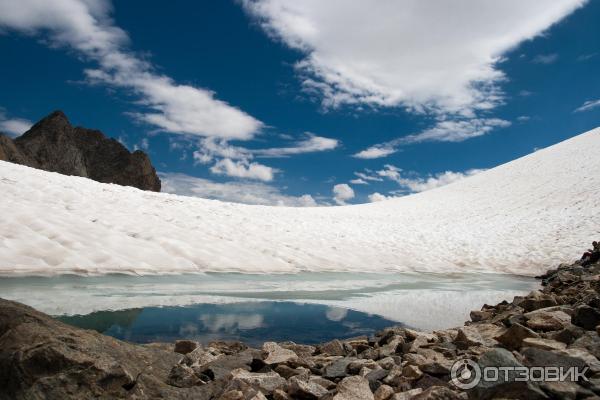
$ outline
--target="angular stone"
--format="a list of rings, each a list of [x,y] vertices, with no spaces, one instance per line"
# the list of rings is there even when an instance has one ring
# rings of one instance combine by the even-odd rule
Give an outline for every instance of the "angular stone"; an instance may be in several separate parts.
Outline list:
[[[383,384],[374,392],[374,400],[387,400],[391,398],[394,394],[394,392],[393,388],[387,385]]]
[[[523,339],[530,338],[538,338],[540,337],[537,333],[530,329],[518,323],[514,323],[504,333],[494,338],[500,343],[507,348],[511,350],[517,350],[521,347]]]
[[[297,360],[299,358],[294,351],[280,347],[277,343],[273,342],[265,342],[262,347],[263,353],[265,357],[263,361],[269,365],[274,364],[285,363],[289,361]]]
[[[596,326],[600,325],[600,311],[592,307],[585,305],[581,305],[575,309],[571,322],[575,325],[580,326],[587,330],[595,330]]]
[[[411,389],[406,391],[394,394],[391,400],[410,400],[414,398],[417,395],[423,392],[423,389],[419,388],[414,388],[416,389]]]
[[[333,400],[374,400],[374,396],[370,388],[368,380],[359,376],[351,376],[343,379],[337,386],[337,394],[333,398]]]
[[[347,369],[350,364],[356,360],[356,358],[351,358],[350,357],[346,358],[338,359],[329,365],[325,367],[323,377],[328,378],[339,378],[347,376]]]
[[[539,309],[544,308],[555,306],[558,304],[555,299],[554,296],[542,293],[539,291],[534,291],[522,301],[518,305],[523,308],[527,312]]]
[[[283,390],[281,389],[275,389],[273,393],[273,400],[292,400],[292,397]]]
[[[427,389],[411,398],[413,400],[464,400],[462,396],[458,393],[446,387],[440,386],[434,386]]]
[[[388,370],[392,368],[396,363],[395,359],[392,357],[387,357],[377,361],[377,364],[383,368]]]
[[[475,398],[480,399],[494,399],[499,398],[536,400],[548,398],[536,384],[529,382],[516,381],[517,373],[513,370],[509,370],[501,375],[497,381],[487,381],[482,379],[471,391],[471,395]],[[495,348],[483,354],[477,361],[482,371],[487,367],[524,367],[521,363],[517,361],[512,353],[502,348]],[[552,364],[543,364],[547,366]]]
[[[546,350],[561,350],[566,349],[567,345],[561,342],[549,339],[537,338],[525,338],[522,343],[522,347],[533,347]]]
[[[195,350],[199,345],[199,343],[195,341],[189,340],[176,340],[174,348],[174,352],[182,354],[187,354]]]
[[[240,381],[254,388],[259,390],[265,394],[271,394],[275,389],[283,387],[286,383],[286,380],[280,376],[280,375],[273,371],[266,373],[255,373],[242,369],[232,370],[230,375],[231,381]]]
[[[423,376],[423,372],[421,371],[419,367],[412,365],[405,365],[402,370],[402,376],[403,376],[409,379],[414,380],[421,378]]]
[[[188,366],[201,367],[217,359],[219,357],[211,352],[211,351],[202,347],[198,347],[191,352],[187,353],[182,360],[182,363]]]
[[[457,336],[454,342],[459,348],[467,348],[473,346],[483,346],[492,347],[497,344],[497,341],[493,338],[503,333],[504,329],[496,325],[483,323],[484,324],[465,326],[459,329]]]
[[[526,325],[533,330],[546,331],[554,331],[562,329],[569,325],[571,322],[571,317],[563,311],[560,310],[548,311],[541,309],[524,315],[527,320]]]
[[[313,399],[317,400],[329,392],[327,389],[314,381],[311,381],[307,379],[303,379],[302,377],[294,376],[289,380],[288,385],[288,393],[295,398],[306,399],[308,400]]]
[[[244,400],[244,395],[242,391],[238,390],[229,390],[221,395],[218,400]]]
[[[197,376],[194,370],[190,367],[184,364],[176,364],[171,370],[167,378],[166,383],[172,386],[183,388],[188,388],[194,386],[201,385],[205,383]]]
[[[322,345],[321,345],[320,349],[321,353],[322,353],[335,356],[345,356],[347,352],[346,351],[344,347],[342,342],[336,339],[333,340]]]
[[[470,312],[470,317],[473,322],[478,322],[489,319],[493,316],[492,312],[488,311],[480,311],[474,310]]]
[[[572,344],[575,340],[582,336],[586,332],[583,328],[570,324],[569,324],[560,330],[547,333],[545,336],[546,338],[559,341],[564,343],[568,345]]]

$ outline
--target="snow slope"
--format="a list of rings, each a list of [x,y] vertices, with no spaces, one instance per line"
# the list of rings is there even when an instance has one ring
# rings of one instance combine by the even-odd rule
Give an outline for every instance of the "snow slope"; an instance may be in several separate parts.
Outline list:
[[[450,185],[422,193],[378,203],[339,207],[297,208],[241,205],[161,193],[154,193],[46,172],[0,161],[0,276],[62,273],[101,274],[117,272],[147,274],[220,271],[262,273],[312,271],[429,271],[433,272],[472,271],[508,272],[533,276],[558,261],[569,261],[580,255],[583,246],[600,235],[600,127],[556,145]]]

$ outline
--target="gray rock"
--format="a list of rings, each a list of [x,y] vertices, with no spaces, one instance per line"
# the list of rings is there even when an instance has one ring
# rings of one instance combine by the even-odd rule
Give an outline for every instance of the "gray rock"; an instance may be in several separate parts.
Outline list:
[[[411,399],[416,400],[464,400],[462,396],[458,393],[446,387],[440,386],[434,386],[425,390],[411,398]]]
[[[180,389],[167,384],[166,379],[172,367],[178,363],[181,356],[172,351],[172,346],[141,346],[128,343],[88,330],[79,329],[62,323],[25,305],[0,299],[0,399],[35,399],[58,400],[95,398],[120,399],[136,397],[180,399],[192,396],[202,399],[207,398],[214,387],[210,385],[185,389]]]
[[[347,369],[350,364],[356,360],[356,358],[347,357],[347,358],[338,359],[332,363],[325,367],[323,377],[328,378],[339,378],[347,376]]]
[[[341,341],[335,339],[322,345],[320,348],[321,353],[322,353],[335,356],[344,356],[346,355],[346,351]]]
[[[255,373],[242,369],[238,369],[231,371],[230,376],[231,381],[230,385],[235,387],[235,382],[239,381],[251,387],[260,391],[265,394],[271,394],[276,388],[281,388],[286,384],[286,380],[280,376],[280,375],[273,371],[265,373]]]
[[[375,392],[374,393],[374,400],[387,400],[391,398],[394,394],[395,393],[393,388],[387,385],[383,384],[383,385],[379,386]]]
[[[502,373],[497,381],[487,381],[482,379],[476,387],[471,390],[471,395],[478,399],[492,399],[496,398],[517,399],[546,399],[548,398],[540,388],[533,383],[516,381],[517,373],[509,370],[506,374]],[[495,348],[483,354],[478,361],[478,363],[482,371],[486,367],[523,367],[523,364],[517,361],[512,353],[502,348]]]
[[[374,396],[370,388],[368,380],[359,376],[351,376],[343,379],[337,386],[337,394],[333,398],[333,400],[374,400]]]
[[[554,331],[563,329],[571,323],[571,317],[563,311],[559,310],[551,310],[541,309],[529,313],[523,314],[527,320],[526,325],[530,328],[537,331]]]
[[[170,371],[166,381],[169,385],[181,388],[189,388],[194,386],[201,385],[207,383],[200,379],[192,368],[184,364],[176,364]]]
[[[187,354],[193,351],[199,346],[198,342],[190,340],[176,340],[174,348],[174,352],[182,354]]]
[[[295,398],[310,400],[318,400],[323,396],[328,393],[328,390],[313,380],[305,379],[301,377],[295,376],[289,380],[288,385],[288,393]]]
[[[523,339],[530,338],[538,338],[540,337],[537,333],[530,329],[518,323],[513,323],[507,330],[507,331],[500,335],[495,338],[497,341],[507,348],[511,350],[517,350],[521,347]]]
[[[423,392],[423,389],[419,388],[415,388],[417,389],[411,389],[403,392],[397,393],[392,396],[391,400],[408,400],[412,399],[417,395]]]
[[[585,305],[581,305],[575,309],[571,322],[575,325],[579,326],[587,330],[595,330],[596,326],[600,325],[600,312],[595,308]]]
[[[484,346],[491,347],[497,344],[497,340],[493,339],[503,333],[504,329],[496,325],[483,323],[483,324],[465,326],[459,329],[457,336],[454,342],[459,348],[467,348],[473,346]]]
[[[280,347],[277,343],[273,342],[266,342],[263,344],[264,362],[269,365],[274,364],[284,363],[298,359],[297,355],[294,351]]]
[[[522,343],[523,347],[533,347],[546,350],[561,350],[566,349],[567,345],[561,342],[549,339],[537,338],[525,338]]]

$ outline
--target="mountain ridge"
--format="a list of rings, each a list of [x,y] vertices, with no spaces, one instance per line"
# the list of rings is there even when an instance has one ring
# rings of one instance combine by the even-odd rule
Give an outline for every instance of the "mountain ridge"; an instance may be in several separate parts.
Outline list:
[[[160,192],[161,182],[147,154],[137,149],[132,153],[116,140],[108,137],[98,130],[72,126],[64,112],[57,110],[40,120],[22,135],[14,139],[0,134],[0,160],[11,162],[51,172],[84,177],[103,183],[112,183],[124,186],[131,186],[144,190]]]

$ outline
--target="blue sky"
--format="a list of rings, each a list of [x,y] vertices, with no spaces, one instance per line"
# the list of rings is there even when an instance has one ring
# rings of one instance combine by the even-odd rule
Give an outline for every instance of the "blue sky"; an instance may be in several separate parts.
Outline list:
[[[15,136],[55,108],[64,110],[74,124],[99,129],[130,147],[147,150],[161,175],[165,191],[250,203],[298,205],[362,203],[429,189],[511,160],[600,125],[600,1],[568,0],[484,2],[478,0],[377,2],[256,0],[187,2],[60,0],[55,2],[0,0],[0,130]]]

